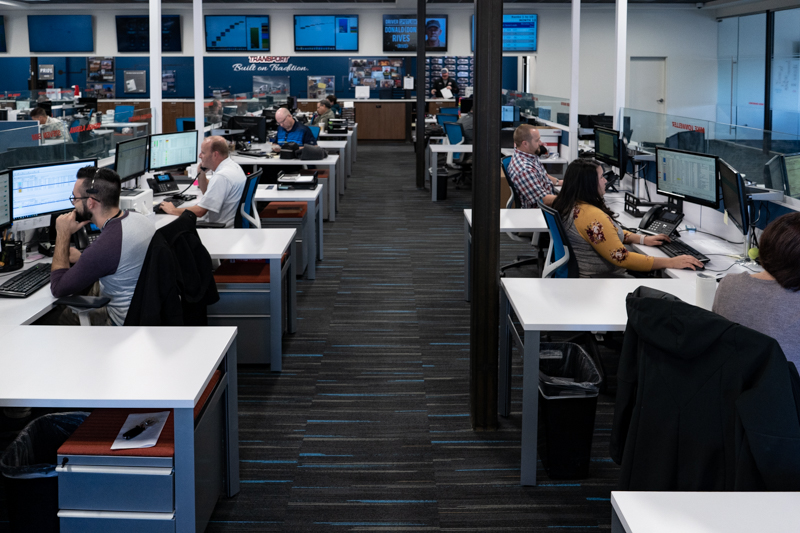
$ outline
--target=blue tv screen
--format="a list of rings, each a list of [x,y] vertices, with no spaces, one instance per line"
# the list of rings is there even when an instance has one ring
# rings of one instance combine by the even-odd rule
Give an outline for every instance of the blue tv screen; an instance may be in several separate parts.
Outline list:
[[[93,27],[93,20],[91,15],[27,15],[30,52],[94,52]]]
[[[119,52],[149,52],[149,16],[116,15],[117,40]],[[162,52],[178,52],[182,51],[181,36],[180,15],[162,15]]]
[[[415,52],[417,48],[417,20],[416,15],[389,15],[383,14],[384,23],[383,52]],[[426,51],[447,51],[448,15],[429,15],[426,19],[425,33]]]
[[[0,52],[7,52],[5,32],[4,23],[4,17],[0,15]]]
[[[205,15],[206,49],[209,52],[249,51],[270,52],[270,37],[269,16],[221,15]]]
[[[294,24],[295,51],[358,51],[358,15],[294,15]]]
[[[538,22],[538,15],[534,14],[503,14],[503,52],[533,52],[537,51]],[[473,14],[472,19],[472,50],[474,53],[475,47],[475,19]]]

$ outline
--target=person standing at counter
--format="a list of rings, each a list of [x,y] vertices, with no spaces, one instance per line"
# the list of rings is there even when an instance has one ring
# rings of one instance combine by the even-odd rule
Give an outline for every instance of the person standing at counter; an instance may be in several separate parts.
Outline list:
[[[433,81],[433,87],[431,91],[432,96],[442,98],[441,90],[445,88],[449,89],[452,93],[452,97],[458,97],[459,89],[457,82],[449,76],[449,70],[446,68],[442,68],[440,72],[441,77]]]

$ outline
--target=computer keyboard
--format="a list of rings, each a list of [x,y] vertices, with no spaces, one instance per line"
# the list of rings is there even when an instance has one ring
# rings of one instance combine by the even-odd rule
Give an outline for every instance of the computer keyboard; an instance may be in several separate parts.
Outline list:
[[[178,207],[184,203],[184,199],[174,197],[170,197],[162,200],[162,202],[169,202],[173,204],[173,206]],[[160,203],[154,206],[154,214],[165,214],[161,208]]]
[[[0,296],[7,297],[26,298],[50,282],[51,263],[39,263],[34,265],[30,268],[16,275],[3,283],[0,287]]]
[[[677,238],[672,238],[671,242],[661,244],[658,248],[670,257],[674,257],[682,255],[689,255],[704,263],[710,262],[710,259],[706,256]]]

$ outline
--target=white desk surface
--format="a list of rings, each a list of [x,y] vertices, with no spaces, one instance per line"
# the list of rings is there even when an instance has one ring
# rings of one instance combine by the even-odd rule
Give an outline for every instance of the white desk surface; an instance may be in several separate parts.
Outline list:
[[[507,232],[522,232],[549,231],[544,218],[541,209],[500,209],[500,231]],[[472,224],[472,209],[464,209],[464,215],[466,220],[471,227]]]
[[[241,165],[295,165],[299,166],[308,165],[318,165],[335,166],[339,158],[339,154],[330,154],[325,159],[319,160],[282,159],[278,157],[260,157],[244,156],[233,154],[229,157],[235,162]]]
[[[191,328],[191,335],[182,327],[139,328],[93,327],[89,336],[79,328],[64,326],[19,326],[2,334],[3,348],[0,354],[0,365],[3,369],[3,385],[0,389],[0,406],[55,407],[112,407],[193,408],[213,373],[235,339],[235,327]]]
[[[342,149],[346,148],[348,141],[322,140],[318,140],[318,146],[325,148],[338,149]]]
[[[203,244],[214,259],[280,259],[292,243],[297,230],[290,228],[247,229],[235,228],[199,228],[198,233]]]
[[[272,185],[260,184],[257,188],[254,198],[257,201],[301,201],[308,202],[319,198],[323,188],[323,184],[318,184],[314,190],[297,189],[293,190],[278,190],[276,185]]]
[[[463,152],[468,153],[472,153],[473,149],[473,145],[469,144],[452,145],[450,144],[429,144],[428,147],[432,153],[459,153]],[[540,159],[541,164],[566,164],[569,162],[564,158],[561,157],[557,158]],[[513,155],[515,149],[511,148],[502,148],[501,153],[505,156]]]
[[[667,279],[591,279],[583,278],[555,279],[527,278],[502,278],[501,283],[517,316],[526,331],[623,331],[627,322],[626,296],[640,286],[646,286],[672,294],[687,303],[694,305],[696,299],[694,278],[685,280]]]
[[[611,491],[611,503],[627,533],[752,533],[756,532],[783,533],[795,533],[800,531],[800,493],[796,492],[633,492]]]
[[[131,122],[101,122],[100,126],[98,126],[98,129],[107,128],[112,128],[135,127],[145,127],[149,125],[147,121],[133,121]]]
[[[16,326],[22,324],[29,324],[41,317],[51,310],[56,298],[52,296],[49,283],[27,298],[0,298],[0,325],[7,325]],[[30,263],[26,262],[23,268],[26,270],[32,266],[37,262],[51,262],[53,258],[44,258],[42,260]],[[23,271],[19,270],[1,279],[4,281]]]

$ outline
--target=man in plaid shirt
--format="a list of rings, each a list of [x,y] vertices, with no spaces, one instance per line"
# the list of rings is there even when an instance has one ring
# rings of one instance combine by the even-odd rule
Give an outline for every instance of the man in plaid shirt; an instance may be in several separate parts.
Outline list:
[[[530,125],[524,124],[518,127],[514,133],[515,152],[509,165],[509,176],[521,198],[519,200],[523,208],[537,208],[541,202],[549,207],[556,198],[555,186],[561,185],[561,181],[547,174],[539,160],[538,153],[546,153],[546,148],[541,140],[539,131]]]

